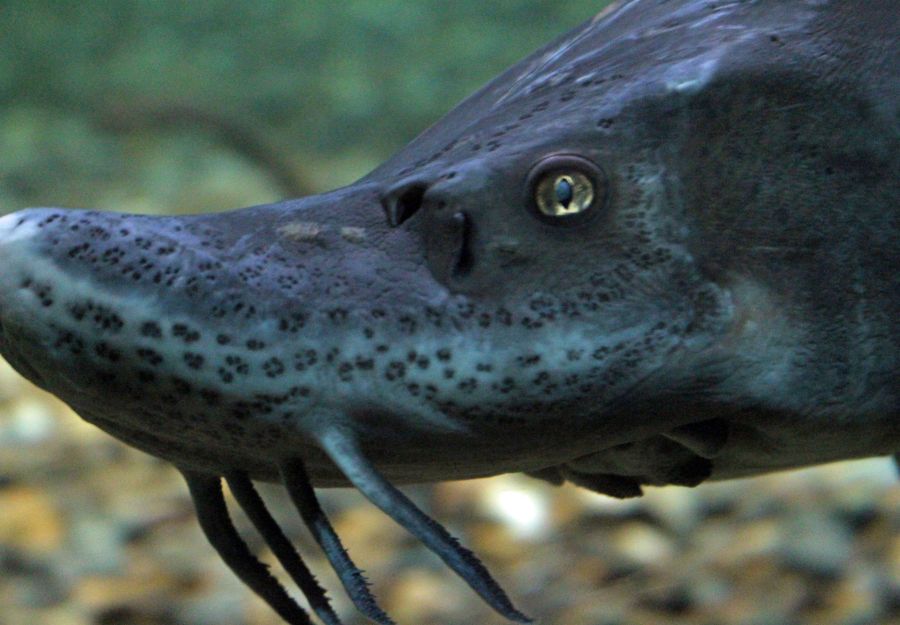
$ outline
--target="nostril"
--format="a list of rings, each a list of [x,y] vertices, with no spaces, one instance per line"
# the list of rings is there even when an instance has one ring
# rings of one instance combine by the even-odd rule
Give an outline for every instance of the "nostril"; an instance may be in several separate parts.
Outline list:
[[[474,263],[474,256],[472,250],[472,223],[467,213],[459,212],[453,215],[453,221],[456,225],[459,237],[457,253],[453,263],[452,272],[453,277],[458,278],[463,278],[471,273]]]
[[[422,182],[414,182],[400,185],[389,191],[381,200],[389,223],[391,227],[397,227],[409,219],[421,208],[428,186]]]

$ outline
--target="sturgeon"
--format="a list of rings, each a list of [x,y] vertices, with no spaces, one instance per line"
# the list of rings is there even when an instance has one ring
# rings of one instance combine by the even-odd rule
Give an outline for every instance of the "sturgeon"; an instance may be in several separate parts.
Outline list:
[[[323,591],[258,496],[253,480],[281,481],[360,612],[379,624],[390,624],[316,500],[314,487],[352,485],[435,552],[498,612],[513,621],[527,622],[476,557],[410,501],[395,485],[521,472],[619,497],[639,496],[643,485],[685,485],[853,458],[892,454],[900,450],[900,79],[900,21],[895,0],[752,0],[731,2],[631,0],[606,11],[509,69],[360,181],[330,193],[219,214],[155,217],[51,208],[29,209],[0,218],[0,352],[23,376],[67,402],[81,417],[130,445],[172,462],[184,473],[203,531],[233,571],[290,625],[310,624],[310,617],[252,554],[230,520],[222,493],[222,479],[325,624],[340,623]]]

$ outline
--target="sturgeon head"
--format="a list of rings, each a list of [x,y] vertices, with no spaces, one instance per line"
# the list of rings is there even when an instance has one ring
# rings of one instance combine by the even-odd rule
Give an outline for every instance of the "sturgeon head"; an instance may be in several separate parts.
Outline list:
[[[219,484],[222,477],[325,623],[338,622],[323,593],[265,509],[250,480],[282,480],[358,607],[376,622],[388,623],[315,501],[312,486],[353,485],[433,549],[501,614],[524,621],[477,559],[391,485],[521,471],[619,496],[640,495],[641,484],[684,484],[847,458],[891,453],[900,449],[898,390],[898,173],[896,24],[876,19],[881,2],[711,3],[631,1],[582,26],[510,69],[357,184],[326,194],[214,215],[156,217],[55,209],[28,209],[0,219],[0,351],[19,372],[72,406],[82,417],[135,447],[171,461],[186,475],[204,531],[234,571],[293,625],[309,619],[250,553],[228,520]]]

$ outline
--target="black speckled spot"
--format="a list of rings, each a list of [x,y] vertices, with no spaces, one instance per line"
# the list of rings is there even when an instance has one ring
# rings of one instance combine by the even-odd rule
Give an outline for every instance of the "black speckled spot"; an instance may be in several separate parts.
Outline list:
[[[406,373],[406,365],[401,361],[393,361],[388,364],[384,374],[387,381],[393,381],[405,377]]]
[[[342,308],[336,308],[328,311],[327,314],[329,318],[332,322],[339,323],[344,322],[348,318],[349,314],[347,310]]]
[[[54,349],[67,348],[72,355],[79,355],[83,353],[85,346],[84,341],[73,333],[69,331],[61,331],[58,335],[54,343]]]
[[[409,335],[413,334],[416,332],[418,325],[416,319],[411,316],[407,315],[402,315],[398,320],[399,328],[402,333]]]
[[[234,354],[226,355],[225,361],[226,365],[233,371],[238,374],[243,375],[249,374],[249,365],[241,356]]]
[[[262,366],[263,370],[267,377],[274,378],[281,376],[285,371],[285,365],[280,359],[273,357],[264,362]]]
[[[159,353],[152,349],[148,348],[138,348],[136,351],[137,356],[145,363],[155,367],[158,366],[164,362],[164,358]]]
[[[263,350],[266,346],[265,342],[257,339],[248,339],[245,344],[248,350],[253,351],[258,351]]]
[[[30,290],[39,301],[43,307],[51,307],[54,302],[52,295],[53,291],[51,285],[34,283],[31,279],[26,279],[22,284],[22,288]]]
[[[532,384],[539,386],[543,384],[549,380],[550,376],[549,372],[545,371],[541,371],[532,379]]]
[[[204,363],[204,357],[200,354],[191,352],[187,352],[183,354],[183,359],[185,363],[188,367],[192,369],[197,370],[201,369]]]
[[[532,317],[526,316],[521,319],[521,325],[527,329],[532,330],[538,329],[544,326],[544,322],[537,319],[533,319]]]
[[[71,317],[76,321],[83,321],[88,312],[87,307],[83,304],[70,304],[67,309]]]
[[[293,314],[283,317],[279,320],[279,330],[288,333],[297,333],[306,326],[307,320],[306,315],[302,313],[293,313]]]
[[[111,348],[107,343],[101,342],[96,344],[94,350],[97,355],[102,358],[111,362],[118,362],[121,358],[121,351]]]
[[[189,344],[200,340],[201,336],[200,332],[182,323],[177,323],[172,326],[172,335],[181,339],[184,343]]]
[[[318,360],[318,354],[316,350],[312,349],[307,349],[294,354],[294,369],[301,372],[317,364]]]

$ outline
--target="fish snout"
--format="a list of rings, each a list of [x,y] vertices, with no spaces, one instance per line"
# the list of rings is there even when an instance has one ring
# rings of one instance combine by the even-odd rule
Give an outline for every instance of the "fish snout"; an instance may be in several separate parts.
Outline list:
[[[27,358],[32,337],[28,332],[31,326],[28,322],[31,310],[35,308],[45,308],[53,305],[53,293],[44,285],[36,284],[28,278],[26,271],[29,263],[31,243],[37,232],[35,225],[35,210],[17,212],[0,217],[0,352],[16,370],[36,384],[43,387],[43,377]]]
[[[447,295],[424,268],[414,239],[407,233],[389,230],[377,205],[346,192],[225,213],[193,216],[157,217],[77,210],[27,209],[0,219],[0,352],[22,375],[66,401],[86,419],[152,453],[173,447],[172,440],[197,440],[227,456],[237,449],[259,455],[260,439],[272,442],[276,425],[297,431],[297,441],[281,435],[278,445],[301,444],[312,407],[325,404],[351,421],[364,407],[368,414],[392,414],[404,420],[423,411],[420,398],[397,396],[392,367],[402,366],[421,326],[420,311],[430,304],[441,305]],[[365,203],[375,217],[362,214]]]
[[[54,393],[71,402],[82,396],[96,392],[112,379],[112,373],[97,366],[96,360],[102,360],[113,366],[121,357],[121,350],[114,346],[114,337],[123,330],[123,316],[112,306],[104,304],[98,284],[88,278],[81,265],[74,261],[91,235],[87,211],[68,211],[50,208],[31,208],[0,217],[0,354],[21,374],[40,387]],[[60,261],[61,257],[74,260],[70,265]]]

